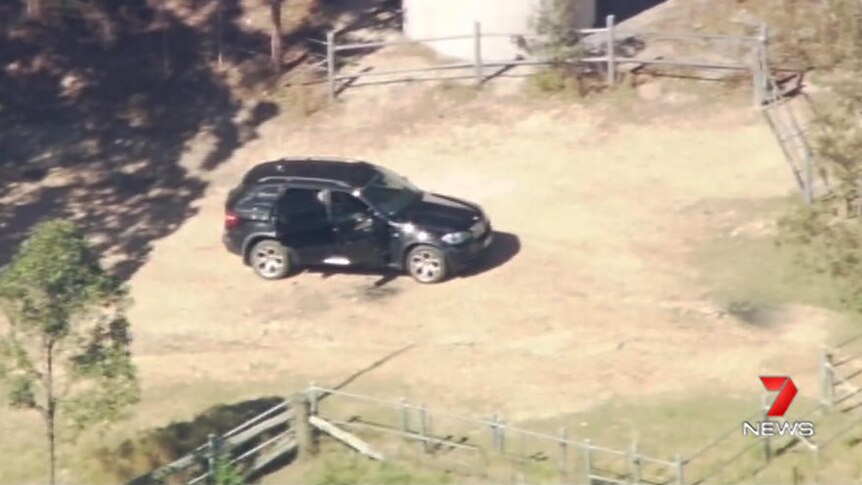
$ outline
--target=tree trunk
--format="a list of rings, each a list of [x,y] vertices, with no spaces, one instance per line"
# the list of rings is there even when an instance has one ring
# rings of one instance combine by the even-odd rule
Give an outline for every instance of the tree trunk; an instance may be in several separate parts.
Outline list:
[[[56,409],[53,384],[53,352],[54,348],[53,341],[49,340],[45,345],[46,356],[47,360],[46,371],[44,377],[44,384],[47,397],[45,406],[44,413],[49,451],[49,485],[55,485],[56,481],[55,473],[56,469],[56,458],[55,413]]]
[[[283,0],[270,0],[271,26],[271,61],[276,72],[281,72],[282,58],[282,6]]]
[[[35,20],[41,20],[44,18],[45,10],[45,0],[26,0],[26,11],[28,18]]]

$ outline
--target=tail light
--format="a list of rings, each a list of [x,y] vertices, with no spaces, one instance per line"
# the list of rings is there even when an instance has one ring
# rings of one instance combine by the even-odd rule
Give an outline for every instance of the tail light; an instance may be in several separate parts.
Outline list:
[[[226,210],[224,217],[224,225],[225,229],[231,229],[236,227],[239,223],[239,217],[234,213]]]

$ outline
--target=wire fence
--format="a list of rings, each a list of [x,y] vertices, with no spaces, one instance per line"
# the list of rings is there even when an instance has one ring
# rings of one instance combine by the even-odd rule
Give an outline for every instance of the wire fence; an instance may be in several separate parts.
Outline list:
[[[841,393],[834,392],[835,387],[862,377],[862,351],[850,351],[849,343],[862,342],[862,334],[827,349],[821,359],[821,402],[779,418],[769,418],[769,400],[765,393],[761,404],[754,411],[702,446],[690,452],[669,457],[654,457],[640,451],[635,444],[623,449],[601,446],[589,440],[571,436],[566,428],[530,430],[508,424],[500,414],[481,418],[432,411],[423,404],[410,403],[405,398],[387,400],[311,385],[307,391],[313,404],[313,412],[374,442],[382,442],[379,437],[396,436],[404,440],[398,445],[382,451],[389,456],[422,460],[423,456],[434,456],[432,463],[497,479],[513,479],[521,483],[552,481],[559,483],[605,483],[684,484],[735,483],[753,478],[784,457],[797,456],[794,467],[805,466],[813,475],[823,466],[823,452],[842,442],[851,446],[856,442],[849,438],[862,430],[862,413],[850,415],[862,402],[862,392],[858,386]],[[793,433],[785,435],[762,434],[759,438],[742,437],[742,423],[769,423],[778,428],[789,427],[802,422],[812,423],[816,428],[816,436]],[[850,397],[859,400],[851,406]]]
[[[590,483],[598,479],[612,482],[665,483],[682,483],[677,476],[681,464],[677,461],[660,459],[644,455],[633,449],[622,451],[596,445],[587,440],[579,441],[568,438],[567,429],[558,429],[556,433],[535,431],[509,425],[500,414],[479,418],[429,410],[424,404],[409,403],[406,399],[385,400],[312,385],[307,392],[311,399],[313,412],[371,441],[381,442],[380,437],[397,436],[404,440],[397,445],[391,445],[382,450],[385,456],[424,461],[423,456],[433,456],[436,465],[497,479],[518,477],[522,480],[558,477],[569,483]]]
[[[567,429],[548,424],[528,429],[511,424],[500,414],[478,417],[435,411],[422,403],[410,402],[406,398],[383,399],[312,384],[295,399],[286,400],[219,436],[210,435],[208,442],[175,461],[132,480],[128,485],[150,485],[170,481],[198,485],[214,474],[214,460],[221,456],[249,476],[311,445],[312,428],[321,429],[321,424],[349,432],[349,439],[371,444],[374,450],[364,454],[377,459],[394,460],[429,467],[443,467],[448,471],[505,483],[528,483],[700,485],[749,481],[789,455],[798,457],[793,466],[794,482],[801,462],[814,477],[828,461],[823,452],[844,443],[844,450],[860,442],[862,416],[857,404],[849,403],[851,397],[862,403],[862,393],[856,388],[838,394],[836,387],[862,377],[862,349],[854,350],[851,344],[862,341],[862,334],[825,349],[821,361],[821,402],[780,418],[769,418],[767,395],[754,411],[702,446],[683,454],[661,457],[642,451],[636,442],[619,449],[574,436]],[[781,435],[742,436],[743,423],[771,423],[778,427],[806,421],[816,426],[817,436]]]

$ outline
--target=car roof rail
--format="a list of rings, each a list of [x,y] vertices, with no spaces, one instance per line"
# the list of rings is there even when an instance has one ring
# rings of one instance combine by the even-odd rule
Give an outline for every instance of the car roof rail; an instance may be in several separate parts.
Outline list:
[[[304,157],[285,157],[277,160],[282,162],[299,161],[326,161],[339,162],[362,163],[368,163],[363,160],[355,158],[347,157],[323,156],[311,157],[308,156]]]
[[[346,188],[354,188],[351,185],[343,181],[321,178],[297,176],[281,176],[275,175],[273,176],[267,176],[257,180],[260,182],[264,182],[272,180],[278,180],[286,182],[308,182],[328,184],[331,185],[335,185]]]

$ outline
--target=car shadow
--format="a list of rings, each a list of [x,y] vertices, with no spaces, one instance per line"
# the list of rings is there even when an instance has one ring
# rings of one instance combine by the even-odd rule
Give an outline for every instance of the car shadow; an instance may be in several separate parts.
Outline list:
[[[520,252],[521,246],[520,240],[517,235],[506,232],[495,231],[493,234],[494,239],[491,245],[475,264],[462,273],[459,277],[470,277],[491,271],[505,264],[515,257]]]
[[[370,286],[374,288],[379,288],[401,277],[406,275],[395,270],[356,268],[346,268],[321,265],[314,265],[303,268],[302,273],[306,273],[318,275],[323,279],[329,278],[338,275],[373,276],[378,278]]]
[[[520,239],[515,234],[504,232],[495,231],[493,235],[494,239],[491,245],[481,257],[469,268],[455,277],[472,277],[495,269],[511,260],[521,249]],[[408,274],[393,270],[368,269],[364,268],[346,268],[321,265],[314,265],[303,268],[300,274],[304,273],[318,275],[324,279],[339,275],[374,276],[378,278],[371,284],[371,288],[380,288],[400,278],[409,278]]]

